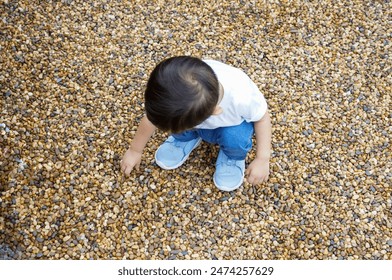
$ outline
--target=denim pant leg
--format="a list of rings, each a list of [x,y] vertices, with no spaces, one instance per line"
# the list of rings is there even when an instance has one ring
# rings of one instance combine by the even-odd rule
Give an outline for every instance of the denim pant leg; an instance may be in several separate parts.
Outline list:
[[[230,158],[236,160],[244,160],[247,154],[252,147],[252,137],[254,133],[254,127],[253,123],[249,123],[245,121],[238,126],[223,127],[211,130],[207,129],[201,129],[197,130],[200,137],[207,142],[219,145],[221,150]]]
[[[196,130],[188,130],[180,133],[174,134],[171,135],[177,140],[183,142],[190,141],[199,137],[199,136]]]

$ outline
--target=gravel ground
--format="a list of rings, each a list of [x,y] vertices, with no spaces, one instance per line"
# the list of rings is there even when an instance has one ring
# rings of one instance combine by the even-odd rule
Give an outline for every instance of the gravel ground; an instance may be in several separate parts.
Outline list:
[[[392,259],[391,134],[391,2],[374,0],[326,1],[277,1],[71,1],[30,1],[0,0],[0,211],[0,259]],[[243,69],[256,83],[267,99],[273,126],[271,173],[269,181],[256,187],[245,184],[235,192],[225,193],[216,189],[211,180],[217,148],[203,143],[182,167],[174,171],[161,171],[154,162],[154,151],[168,135],[158,131],[146,149],[140,170],[124,180],[120,174],[119,161],[133,136],[143,112],[143,92],[149,74],[158,61],[170,56],[183,54],[219,60]],[[256,155],[252,149],[248,162]]]

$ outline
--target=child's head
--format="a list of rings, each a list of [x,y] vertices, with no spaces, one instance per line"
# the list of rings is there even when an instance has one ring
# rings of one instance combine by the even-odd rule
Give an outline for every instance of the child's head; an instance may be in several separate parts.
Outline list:
[[[180,132],[195,127],[212,115],[218,103],[220,86],[217,77],[209,65],[197,58],[186,56],[180,56],[167,59],[159,63],[152,72],[148,81],[145,93],[145,106],[147,117],[155,126],[165,131],[169,131],[173,133]]]

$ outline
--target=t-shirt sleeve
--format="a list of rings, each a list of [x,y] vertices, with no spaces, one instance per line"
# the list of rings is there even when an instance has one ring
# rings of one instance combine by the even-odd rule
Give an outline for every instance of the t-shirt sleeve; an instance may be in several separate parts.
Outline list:
[[[238,112],[245,121],[249,122],[255,122],[260,120],[264,115],[267,111],[268,108],[267,103],[263,95],[257,87],[253,81],[249,80],[249,84],[248,84],[246,89],[249,93],[247,92],[239,101],[238,108]]]

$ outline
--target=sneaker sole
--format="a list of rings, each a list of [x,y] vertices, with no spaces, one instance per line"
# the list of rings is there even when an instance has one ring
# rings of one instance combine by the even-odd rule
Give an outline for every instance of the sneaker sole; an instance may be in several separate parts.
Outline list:
[[[162,161],[157,160],[156,153],[156,151],[154,157],[156,162],[158,166],[165,170],[170,170],[175,169],[181,166],[188,158],[192,151],[198,147],[202,141],[201,137],[189,153],[185,156],[183,160],[176,165],[177,166],[168,167],[161,162]]]
[[[226,187],[218,186],[218,185],[215,180],[215,176],[213,176],[213,181],[215,185],[219,190],[224,191],[228,191],[226,192],[232,191],[237,189],[242,185],[244,181],[244,176],[242,179],[240,183],[235,186],[230,188]]]

